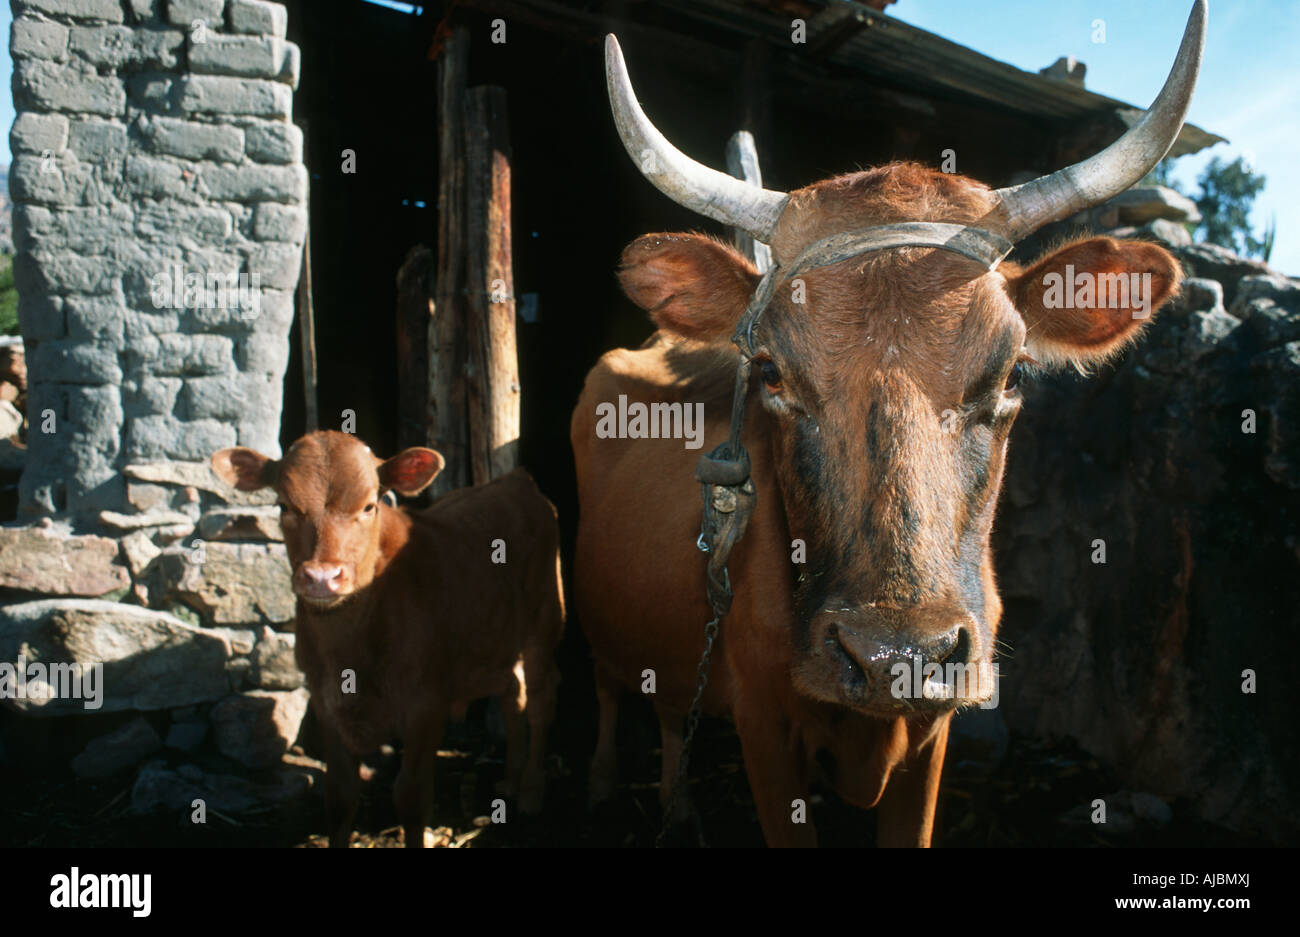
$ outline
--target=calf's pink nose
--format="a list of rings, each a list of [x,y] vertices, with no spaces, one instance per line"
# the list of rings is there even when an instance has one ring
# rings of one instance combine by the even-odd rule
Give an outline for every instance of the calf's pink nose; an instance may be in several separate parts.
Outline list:
[[[305,562],[300,568],[300,573],[305,583],[311,586],[324,588],[332,592],[338,590],[341,585],[343,566],[309,562]]]

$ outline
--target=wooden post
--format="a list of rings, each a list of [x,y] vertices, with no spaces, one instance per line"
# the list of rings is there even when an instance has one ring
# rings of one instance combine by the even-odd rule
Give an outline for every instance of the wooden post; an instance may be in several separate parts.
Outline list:
[[[482,484],[517,467],[520,423],[520,391],[516,345],[514,289],[511,250],[511,177],[507,93],[500,87],[475,87],[468,92],[465,110],[465,163],[467,171],[467,323],[468,353],[466,381],[470,436],[470,462],[473,484]]]
[[[427,445],[425,417],[428,402],[429,352],[429,334],[434,306],[430,281],[434,263],[433,254],[427,246],[419,245],[410,250],[396,277],[396,332],[399,412],[398,441],[399,448]]]
[[[310,221],[304,238],[299,281],[296,297],[303,379],[305,428],[308,433],[320,429],[318,403],[318,370],[315,337],[310,250]]]
[[[726,150],[726,163],[730,174],[758,187],[762,186],[761,175],[757,150],[753,135],[748,130],[741,130],[732,135],[728,142]],[[768,245],[756,241],[746,232],[733,228],[733,237],[736,247],[754,263],[760,273],[765,273],[771,265],[771,251]]]
[[[465,268],[464,264],[465,176],[463,123],[468,50],[468,37],[462,28],[455,27],[445,43],[438,62],[439,170],[437,251],[434,320],[429,331],[428,442],[441,453],[447,463],[432,487],[436,496],[469,484],[465,423],[464,352]]]

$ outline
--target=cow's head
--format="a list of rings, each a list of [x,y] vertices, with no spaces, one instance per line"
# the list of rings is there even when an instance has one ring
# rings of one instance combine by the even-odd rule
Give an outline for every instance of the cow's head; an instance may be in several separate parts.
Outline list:
[[[385,461],[352,435],[326,430],[301,437],[279,461],[245,447],[226,448],[212,455],[211,464],[217,477],[244,492],[269,487],[276,491],[281,512],[280,521],[291,566],[293,590],[302,601],[318,611],[335,607],[373,582],[380,552],[381,514],[390,509],[379,501],[386,489],[412,496],[425,488],[444,466],[444,460],[435,450],[412,447]]]
[[[1177,291],[1181,273],[1173,257],[1155,245],[1101,237],[1064,244],[1025,268],[1006,262],[993,269],[948,250],[912,246],[864,253],[781,282],[753,334],[755,383],[768,419],[773,468],[790,537],[805,541],[808,562],[795,571],[795,684],[812,697],[876,713],[945,708],[990,697],[993,644],[1001,609],[988,545],[1011,425],[1021,406],[1020,381],[1026,369],[1094,365],[1131,343],[1156,309]],[[652,127],[634,98],[616,41],[606,43],[611,103],[625,144],[652,183],[680,203],[770,243],[775,264],[787,267],[810,245],[831,235],[902,221],[948,222],[992,230],[1011,241],[1127,189],[1164,155],[1180,130],[1199,66],[1205,0],[1197,0],[1172,75],[1145,119],[1109,148],[1085,162],[1015,188],[995,191],[973,180],[902,162],[834,178],[787,194],[749,186],[686,158]],[[724,342],[732,335],[760,276],[747,259],[715,240],[695,234],[657,234],[641,238],[625,249],[620,277],[626,293],[664,330],[690,339]],[[928,690],[898,677],[915,662],[945,666]],[[951,664],[963,665],[965,686],[953,685]]]

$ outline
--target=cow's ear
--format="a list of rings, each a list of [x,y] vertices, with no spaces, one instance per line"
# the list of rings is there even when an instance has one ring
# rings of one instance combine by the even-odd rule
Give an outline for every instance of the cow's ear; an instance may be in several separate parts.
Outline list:
[[[401,452],[380,464],[377,468],[380,483],[382,487],[394,490],[403,495],[410,496],[417,494],[430,484],[445,465],[445,461],[439,453],[429,448],[413,447]]]
[[[243,447],[233,447],[218,451],[211,457],[210,464],[215,475],[228,485],[242,491],[252,491],[273,485],[278,478],[279,462],[251,449]]]
[[[707,340],[728,336],[743,312],[760,276],[754,266],[736,250],[712,238],[695,234],[650,234],[633,241],[623,252],[619,278],[625,293],[635,304],[647,310],[658,328],[686,337]]]
[[[1068,363],[1083,365],[1109,357],[1133,341],[1160,306],[1177,293],[1182,275],[1180,266],[1168,252],[1154,244],[1101,237],[1073,242],[1054,250],[1008,281],[1013,300],[1025,321],[1027,350],[1036,360],[1048,365]]]

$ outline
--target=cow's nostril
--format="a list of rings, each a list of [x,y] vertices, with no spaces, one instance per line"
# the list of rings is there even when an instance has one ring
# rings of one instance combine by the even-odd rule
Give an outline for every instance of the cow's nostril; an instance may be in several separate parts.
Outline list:
[[[970,630],[962,625],[959,629],[957,641],[949,660],[957,664],[966,664],[971,661],[972,651],[972,642],[970,636]]]

